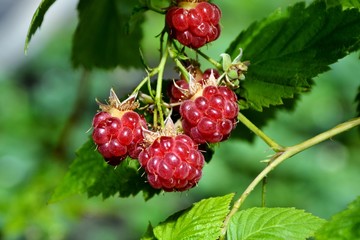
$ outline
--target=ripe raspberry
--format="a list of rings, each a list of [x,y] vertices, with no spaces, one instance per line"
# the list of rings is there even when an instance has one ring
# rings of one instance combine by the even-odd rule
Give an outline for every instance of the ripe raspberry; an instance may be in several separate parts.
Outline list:
[[[175,39],[176,39],[182,44],[191,48],[197,49],[208,43],[217,39],[220,34],[220,28],[219,21],[221,17],[221,10],[214,4],[206,2],[188,2],[184,1],[179,3],[179,6],[170,7],[166,14],[166,23],[168,27],[170,36]]]
[[[206,142],[211,143],[219,142],[227,139],[235,126],[238,112],[237,98],[234,92],[225,86],[220,86],[208,85],[201,89],[190,99],[183,102],[180,107],[180,114],[182,118],[182,125],[184,132],[188,135],[197,143],[201,144]]]
[[[166,191],[184,191],[193,187],[198,183],[202,175],[202,170],[204,163],[204,157],[198,150],[197,146],[191,138],[184,134],[173,136],[161,136],[155,139],[153,143],[142,151],[139,156],[139,162],[146,172],[148,181],[151,186],[157,189],[162,189]]]
[[[119,102],[114,97],[110,98],[110,105],[100,104],[100,108],[103,110],[94,116],[92,124],[94,128],[92,135],[93,140],[97,146],[98,150],[110,165],[117,165],[128,156],[136,159],[142,149],[140,144],[141,144],[143,140],[142,129],[147,127],[146,122],[140,115],[132,110],[133,104],[126,103],[123,105]]]

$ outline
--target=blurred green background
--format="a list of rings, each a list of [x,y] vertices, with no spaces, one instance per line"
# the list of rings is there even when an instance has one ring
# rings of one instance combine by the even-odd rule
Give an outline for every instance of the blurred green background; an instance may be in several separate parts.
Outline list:
[[[120,96],[127,94],[146,75],[143,69],[116,69],[112,71],[94,71],[84,76],[81,69],[73,70],[70,62],[72,34],[76,26],[76,3],[66,0],[56,2],[47,14],[42,27],[32,40],[27,56],[23,55],[23,44],[32,15],[40,1],[18,1],[4,0],[0,7],[0,43],[2,47],[0,61],[0,239],[138,239],[144,233],[149,222],[155,225],[173,213],[186,207],[203,198],[235,192],[238,196],[266,164],[260,162],[273,152],[258,138],[253,143],[237,140],[231,140],[220,144],[210,164],[206,165],[199,186],[187,192],[161,194],[145,203],[141,195],[126,199],[114,197],[104,200],[97,198],[88,199],[84,196],[74,196],[58,203],[48,204],[48,200],[57,184],[61,181],[77,150],[88,137],[92,118],[97,109],[94,99],[105,100],[112,86]],[[294,207],[303,209],[323,218],[327,218],[346,207],[360,192],[360,144],[359,131],[354,129],[297,155],[290,159],[270,174],[267,187],[267,207]],[[296,144],[351,118],[356,115],[356,105],[354,101],[360,81],[359,53],[350,55],[331,66],[332,70],[316,78],[312,92],[302,96],[294,112],[281,112],[263,130],[282,145]],[[224,14],[222,21],[223,29],[220,39],[203,50],[215,59],[224,51],[233,38],[255,20],[261,19],[279,7],[285,8],[297,1],[276,1],[255,0],[251,1],[217,1]],[[154,66],[158,63],[158,41],[155,37],[162,29],[163,17],[153,13],[147,13],[143,29],[145,34],[142,46],[146,59]],[[244,207],[260,206],[261,194],[259,186],[247,200]],[[174,77],[172,66],[168,66],[166,77]],[[207,63],[203,63],[204,68],[208,67]]]

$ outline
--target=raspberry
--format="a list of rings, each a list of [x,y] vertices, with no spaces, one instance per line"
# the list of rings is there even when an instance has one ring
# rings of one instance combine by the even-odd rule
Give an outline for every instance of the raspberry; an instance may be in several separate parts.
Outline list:
[[[214,143],[226,140],[235,126],[238,112],[237,98],[234,92],[225,86],[219,86],[209,85],[201,89],[190,99],[183,102],[180,107],[180,114],[182,118],[182,125],[184,132],[192,138],[196,143],[200,144],[208,142],[209,143]]]
[[[202,170],[204,163],[204,157],[200,152],[197,145],[189,136],[177,132],[177,129],[169,116],[165,121],[165,127],[161,130],[157,132],[144,131],[145,138],[144,143],[146,146],[142,152],[139,155],[138,159],[141,165],[145,170],[149,184],[154,188],[166,191],[184,191],[193,187],[198,183],[202,175]]]
[[[142,132],[142,128],[146,128],[146,121],[140,117],[139,114],[133,111],[122,112],[121,118],[112,116],[107,112],[100,112],[96,114],[93,120],[93,126],[94,128],[92,136],[94,141],[97,145],[98,150],[110,165],[118,165],[121,160],[125,159],[128,155],[133,158],[136,158],[141,150],[139,143],[141,143],[143,139]]]
[[[98,112],[94,117],[92,125],[94,129],[92,135],[93,140],[97,146],[97,149],[105,159],[108,164],[113,165],[117,165],[128,156],[132,158],[137,158],[142,149],[141,145],[143,138],[142,129],[147,127],[146,122],[140,115],[131,109],[137,104],[129,103],[121,104],[112,89],[111,95],[109,99],[111,105],[107,105],[99,103],[100,107],[103,111]]]
[[[140,154],[138,159],[141,165],[146,171],[149,184],[154,188],[158,189],[162,189],[166,191],[184,191],[193,187],[198,183],[202,175],[202,170],[204,163],[204,157],[199,151],[196,144],[194,142],[190,137],[184,134],[173,136],[161,136],[155,139],[150,146],[144,149]]]
[[[166,22],[168,27],[169,33],[172,38],[177,39],[182,44],[191,48],[197,49],[208,43],[217,39],[220,34],[220,27],[219,23],[221,16],[221,10],[214,4],[206,2],[184,2],[179,2],[179,6],[174,6],[169,9],[166,14]]]

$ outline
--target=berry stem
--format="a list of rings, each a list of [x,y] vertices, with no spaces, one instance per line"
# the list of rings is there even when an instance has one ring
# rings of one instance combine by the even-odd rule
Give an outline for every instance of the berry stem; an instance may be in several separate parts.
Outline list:
[[[172,58],[176,65],[179,69],[181,73],[184,77],[187,82],[190,82],[189,74],[188,70],[184,66],[179,59],[178,54],[178,50],[175,49],[171,47],[168,48],[168,49],[170,57]]]
[[[169,53],[168,49],[170,44],[170,40],[168,38],[167,40],[166,49],[163,54],[160,61],[158,68],[158,73],[156,89],[155,100],[156,112],[154,113],[158,113],[158,115],[162,129],[164,126],[164,120],[162,106],[162,87],[163,77],[165,66]],[[157,114],[154,114],[154,126],[157,126]]]
[[[190,74],[187,70],[183,65],[179,59],[175,57],[176,58],[173,58],[174,61],[176,65],[179,69],[182,74],[187,82],[189,83],[190,81]]]
[[[238,120],[241,122],[248,128],[252,131],[258,136],[269,146],[276,152],[280,152],[284,150],[284,148],[268,136],[256,126],[240,112],[238,115]]]
[[[159,72],[159,67],[152,69],[152,71],[148,72],[147,75],[139,84],[133,91],[131,95],[135,94],[135,93],[139,92],[143,85],[147,83],[148,82],[150,82],[150,78],[155,75]],[[151,95],[151,92],[149,88],[150,93]]]
[[[196,52],[205,59],[213,65],[219,70],[222,70],[222,64],[221,64],[204,53],[198,49],[196,49]]]
[[[280,152],[276,152],[272,157],[269,162],[269,163],[256,177],[245,190],[240,197],[234,204],[231,210],[224,221],[220,238],[218,239],[222,240],[225,239],[225,235],[227,230],[227,227],[231,218],[240,208],[243,203],[250,194],[259,183],[273,170],[279,165],[287,159],[317,144],[333,137],[350,129],[360,125],[360,117],[355,119],[342,123],[333,128],[329,130],[319,134],[303,142],[296,145],[284,148],[284,150]]]
[[[262,207],[266,207],[266,192],[267,180],[267,176],[265,176],[262,181],[262,188],[261,201],[261,205]]]

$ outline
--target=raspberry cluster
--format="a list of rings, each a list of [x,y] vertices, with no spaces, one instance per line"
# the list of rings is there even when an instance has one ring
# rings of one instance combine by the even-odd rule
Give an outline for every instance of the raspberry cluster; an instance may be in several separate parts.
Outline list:
[[[205,143],[216,143],[226,140],[236,125],[239,108],[237,102],[237,96],[228,86],[234,87],[232,80],[237,77],[228,78],[228,70],[235,65],[230,64],[227,68],[223,67],[224,74],[220,75],[216,69],[207,69],[202,73],[198,61],[187,58],[181,58],[181,63],[184,68],[178,67],[183,71],[179,79],[170,84],[167,93],[170,100],[170,104],[165,103],[152,95],[143,94],[139,99],[145,103],[147,107],[140,110],[149,113],[149,117],[153,114],[153,132],[147,129],[148,125],[144,117],[135,111],[140,105],[135,100],[139,90],[143,85],[137,88],[136,93],[123,102],[118,99],[114,91],[110,90],[109,104],[99,103],[101,111],[94,116],[92,125],[93,129],[92,138],[107,163],[114,166],[120,164],[128,156],[137,160],[146,173],[147,181],[153,188],[168,191],[184,191],[196,186],[202,175],[202,171],[205,161],[204,156],[199,149],[207,149]],[[166,21],[168,32],[171,38],[176,39],[183,45],[196,49],[218,38],[220,31],[219,21],[221,16],[221,10],[214,4],[210,3],[206,0],[177,0],[177,5],[169,8],[166,14]],[[165,111],[174,114],[163,121]],[[185,80],[185,74],[190,77],[186,77],[189,81]],[[174,125],[173,120],[178,120]],[[244,67],[241,71],[247,71]],[[159,127],[159,122],[163,124]]]
[[[188,47],[196,49],[201,47],[206,44],[215,40],[220,36],[220,27],[219,23],[221,16],[221,10],[214,4],[206,2],[181,2],[176,6],[169,8],[166,14],[166,22],[170,36],[175,39],[176,39],[182,44]]]
[[[162,189],[166,191],[184,191],[193,187],[197,184],[201,177],[204,163],[204,157],[198,150],[197,146],[191,138],[183,134],[173,136],[161,136],[154,140],[152,144],[141,152],[138,159],[141,165],[146,171],[149,184],[156,189]]]

